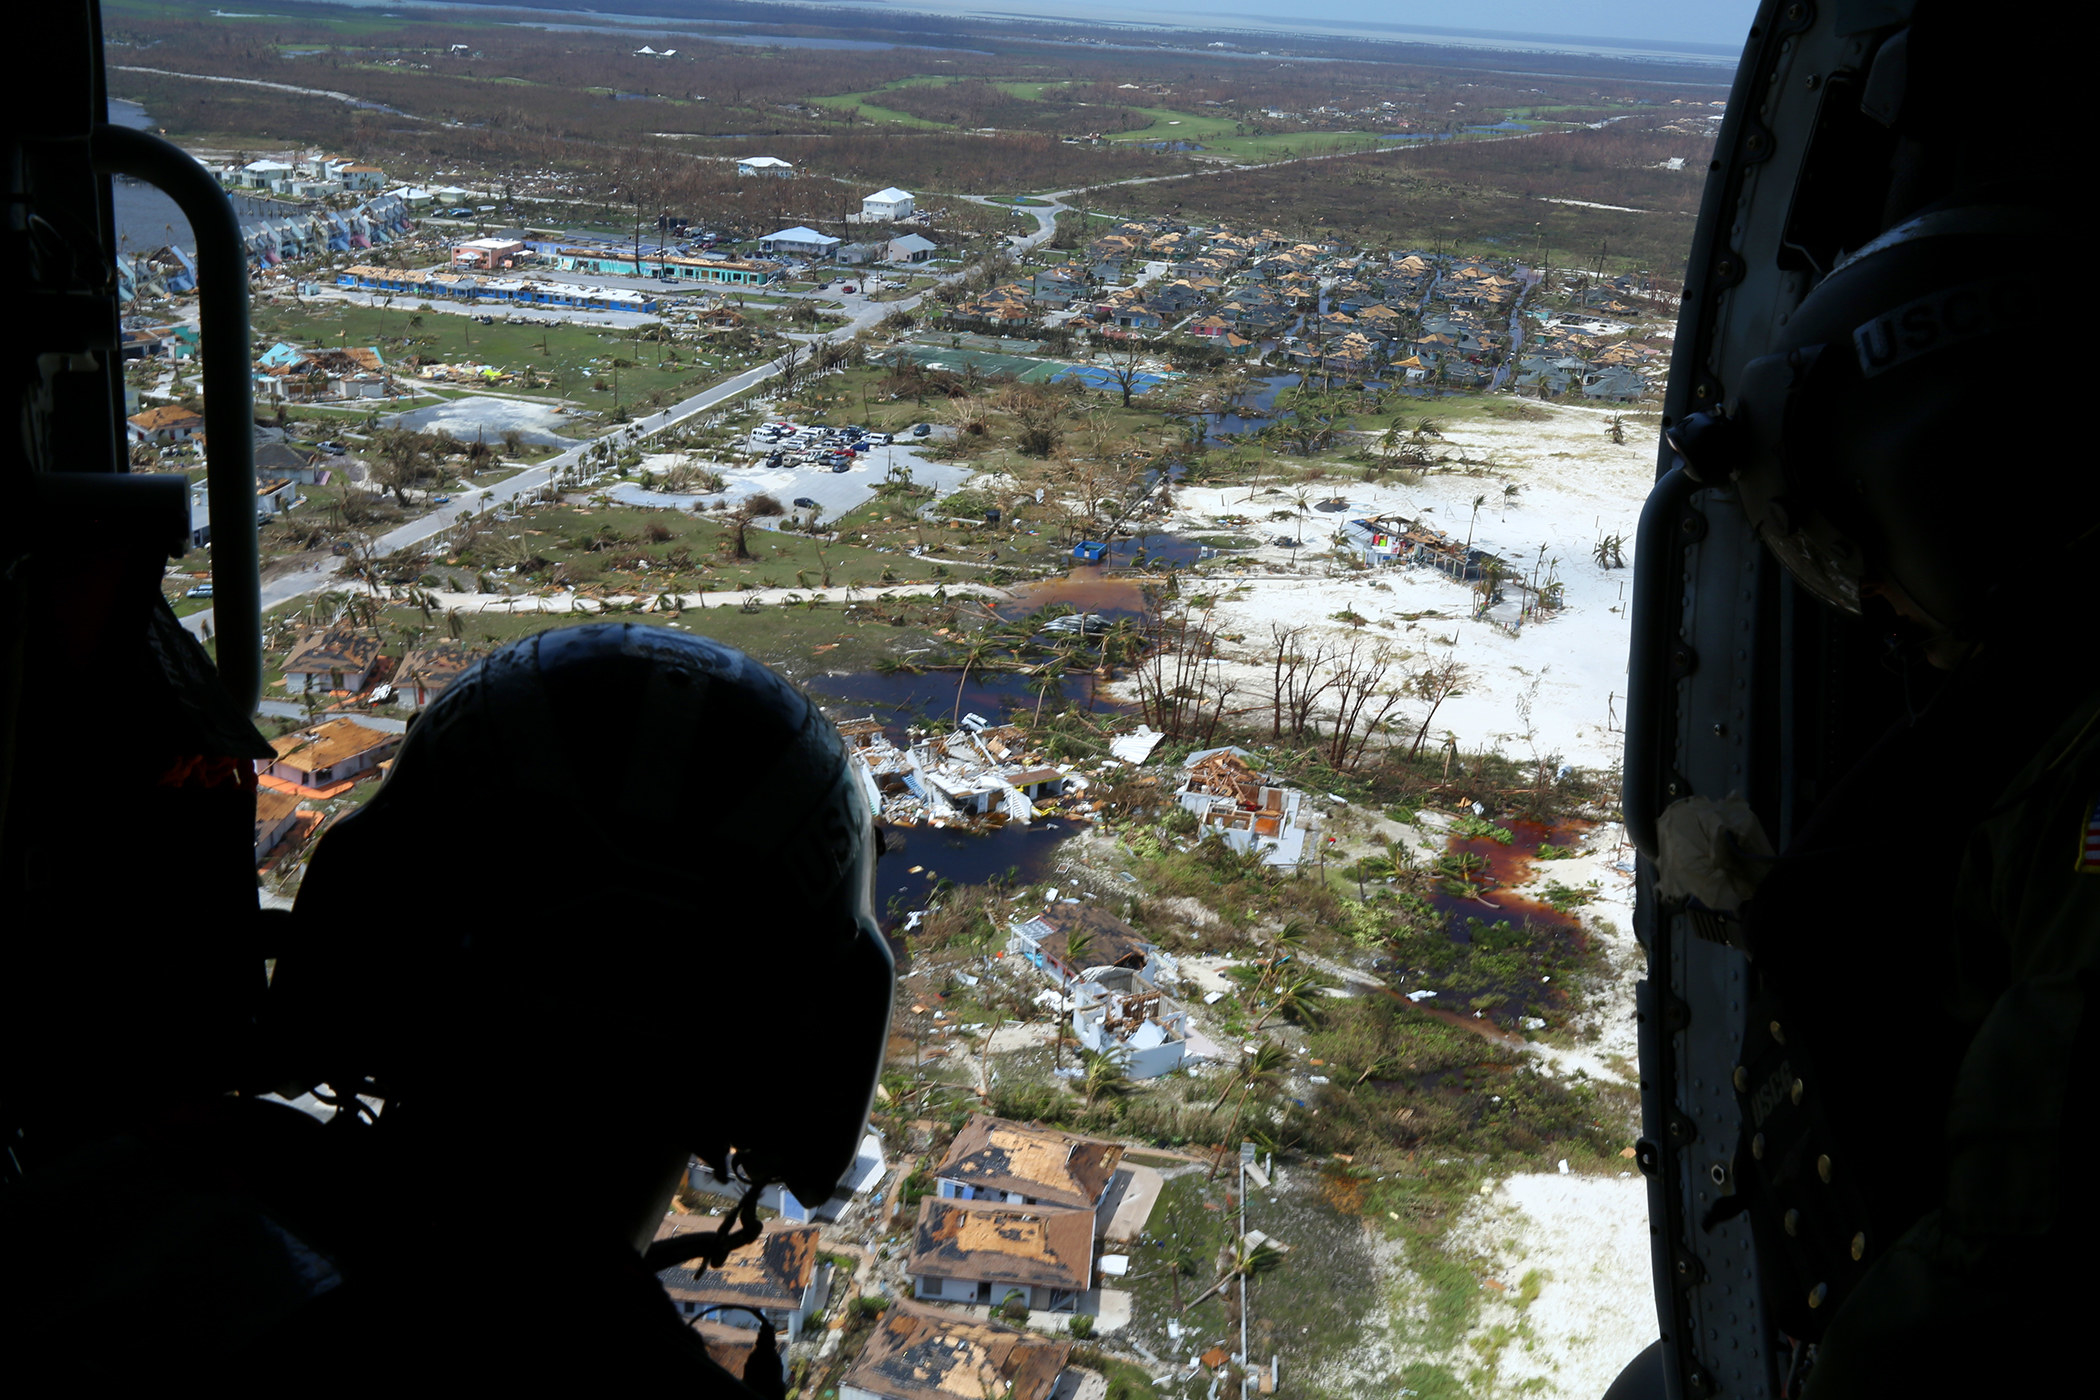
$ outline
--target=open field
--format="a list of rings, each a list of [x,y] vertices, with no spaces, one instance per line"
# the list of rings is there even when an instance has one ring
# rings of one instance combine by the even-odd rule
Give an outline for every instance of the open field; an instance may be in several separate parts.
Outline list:
[[[571,404],[580,412],[601,415],[673,399],[762,359],[735,336],[725,336],[723,346],[661,343],[611,329],[559,322],[546,326],[506,323],[500,311],[490,312],[495,324],[483,325],[465,309],[381,295],[371,303],[332,299],[258,301],[252,312],[255,339],[264,346],[276,338],[312,345],[376,346],[397,375],[420,387],[457,387],[419,381],[405,362],[410,355],[432,362],[481,364],[514,376],[505,390]],[[769,317],[754,312],[747,321],[760,324]],[[591,430],[579,425],[574,435],[585,436]]]
[[[270,14],[212,14],[147,0],[110,0],[112,92],[141,102],[172,135],[240,154],[301,142],[353,150],[398,178],[438,180],[443,172],[500,174],[517,194],[569,201],[569,223],[587,223],[593,201],[644,185],[655,203],[750,234],[815,217],[848,200],[787,188],[808,182],[736,181],[730,160],[764,150],[851,187],[902,184],[924,194],[1042,192],[1214,168],[1219,161],[1292,161],[1391,140],[1389,133],[1446,136],[1524,116],[1567,122],[1705,112],[1704,101],[1724,95],[1723,73],[1653,67],[1649,82],[1609,59],[1566,74],[1543,58],[1521,79],[1485,72],[1476,61],[1421,62],[1424,51],[1355,44],[1350,64],[1308,50],[1264,66],[1183,49],[1167,54],[1039,43],[1026,22],[992,26],[942,19],[941,48],[832,49],[727,45],[694,30],[674,61],[635,56],[629,36],[519,29],[494,13],[393,16],[295,2]],[[1641,245],[1645,234],[1596,210],[1506,208],[1507,172],[1459,162],[1424,174],[1447,189],[1352,175],[1261,192],[1223,187],[1190,197],[1177,181],[1129,204],[1132,209],[1180,205],[1204,217],[1247,214],[1353,230],[1378,211],[1414,218],[1449,242],[1501,240],[1543,221],[1549,244],[1571,248]],[[1570,198],[1651,207],[1647,198],[1594,200],[1579,170],[1539,169],[1515,193],[1519,199]],[[833,30],[907,44],[926,41],[921,17],[824,15]],[[1671,268],[1688,230],[1663,230],[1633,256]],[[1440,144],[1448,151],[1529,143],[1470,139]],[[1198,153],[1138,149],[1181,139],[1206,147]],[[240,83],[204,82],[183,75],[241,76]]]

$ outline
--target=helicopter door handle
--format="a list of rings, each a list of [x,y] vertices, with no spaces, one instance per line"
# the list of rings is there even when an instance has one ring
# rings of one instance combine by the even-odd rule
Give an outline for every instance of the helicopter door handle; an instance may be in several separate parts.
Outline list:
[[[246,715],[254,712],[260,699],[262,674],[258,530],[256,506],[246,254],[235,213],[223,189],[195,158],[171,143],[136,129],[98,124],[90,139],[91,158],[97,174],[133,177],[160,189],[180,208],[195,234],[201,323],[199,356],[203,373],[209,458],[208,503],[210,515],[218,673],[221,685]]]

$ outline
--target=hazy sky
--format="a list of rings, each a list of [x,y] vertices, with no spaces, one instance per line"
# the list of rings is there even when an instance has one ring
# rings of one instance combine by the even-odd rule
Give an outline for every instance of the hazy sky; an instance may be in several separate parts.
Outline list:
[[[1294,14],[1326,20],[1357,19],[1375,24],[1741,45],[1756,8],[1756,0],[1491,0],[1474,4],[1453,4],[1446,0],[1385,0],[1374,4],[1359,0],[1302,0],[1282,9],[1267,0],[1143,0],[1143,8],[1199,16],[1259,15],[1278,22]],[[1028,0],[994,0],[985,11],[1029,9]]]
[[[1740,50],[1756,7],[1756,0],[1484,0],[1466,5],[1440,0],[1300,0],[1282,7],[1270,0],[984,0],[893,0],[899,8],[998,15],[1052,15],[1159,22],[1284,28],[1295,18],[1316,21],[1323,31],[1355,21],[1368,33],[1395,28],[1447,29],[1721,45]]]

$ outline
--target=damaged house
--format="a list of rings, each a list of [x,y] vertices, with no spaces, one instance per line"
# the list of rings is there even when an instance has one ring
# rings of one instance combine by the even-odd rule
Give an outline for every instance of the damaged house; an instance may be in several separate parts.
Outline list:
[[[1086,1210],[928,1197],[922,1198],[906,1272],[913,1277],[915,1297],[994,1306],[1017,1294],[1031,1311],[1092,1312],[1098,1308],[1098,1291],[1092,1288],[1095,1233],[1095,1215]]]
[[[1160,984],[1179,975],[1172,960],[1128,925],[1096,907],[1057,904],[1031,919],[1014,924],[1008,949],[1058,980],[1072,996],[1071,1017],[1076,1036],[1086,1049],[1118,1058],[1130,1079],[1144,1079],[1171,1072],[1189,1056],[1189,1014],[1161,990]]]
[[[819,1260],[819,1227],[774,1220],[766,1222],[758,1239],[730,1253],[722,1266],[699,1273],[684,1263],[663,1270],[657,1275],[682,1318],[691,1321],[707,1318],[732,1328],[758,1329],[758,1320],[747,1308],[763,1313],[789,1344],[798,1338],[805,1321],[823,1309],[829,1289],[830,1265]],[[719,1217],[699,1215],[668,1216],[658,1228],[657,1239],[695,1232],[711,1232],[722,1223]]]
[[[1181,806],[1196,816],[1205,835],[1217,835],[1231,850],[1260,852],[1266,865],[1295,868],[1304,857],[1307,830],[1301,823],[1302,793],[1273,784],[1266,775],[1252,766],[1248,752],[1233,746],[1196,752],[1183,761],[1186,777],[1177,797]]]
[[[1189,1052],[1189,1018],[1186,1010],[1139,974],[1125,968],[1096,968],[1073,988],[1072,1022],[1078,1040],[1085,1049],[1117,1059],[1129,1079],[1138,1080],[1170,1073],[1184,1062]]]
[[[1179,977],[1173,959],[1131,926],[1102,909],[1080,903],[1058,903],[1028,919],[1013,924],[1007,952],[1023,958],[1061,984],[1083,977],[1090,969],[1127,969],[1154,983]]]
[[[1104,1232],[1121,1190],[1114,1190],[1125,1149],[1118,1145],[980,1114],[972,1116],[955,1138],[936,1173],[936,1197],[946,1200],[983,1201],[1079,1210],[1097,1218],[1089,1236]]]
[[[1017,731],[1011,727],[986,728],[981,721],[902,750],[892,743],[873,716],[839,724],[854,771],[875,813],[896,825],[1030,822],[1038,803],[1058,797],[1073,780],[1060,770],[1028,762]]]
[[[1072,1344],[991,1323],[970,1320],[901,1303],[888,1309],[837,1390],[843,1400],[1051,1400],[1065,1371]]]

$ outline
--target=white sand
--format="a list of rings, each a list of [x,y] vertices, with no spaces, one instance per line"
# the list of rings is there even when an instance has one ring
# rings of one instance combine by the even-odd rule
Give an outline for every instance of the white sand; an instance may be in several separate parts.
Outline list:
[[[1483,1307],[1472,1337],[1479,1338],[1498,1325],[1512,1329],[1518,1337],[1500,1353],[1495,1388],[1513,1390],[1528,1382],[1540,1396],[1592,1400],[1603,1393],[1627,1362],[1658,1337],[1647,1235],[1645,1185],[1641,1179],[1547,1174],[1512,1176],[1466,1211],[1446,1243],[1455,1256],[1474,1255],[1483,1279]],[[1523,1279],[1533,1270],[1539,1274],[1537,1296],[1527,1307],[1520,1302]]]
[[[1267,706],[1271,624],[1303,625],[1336,640],[1383,638],[1411,652],[1411,667],[1449,656],[1468,669],[1468,686],[1437,711],[1429,742],[1454,732],[1462,749],[1500,748],[1516,757],[1558,755],[1566,762],[1599,769],[1616,765],[1622,747],[1634,527],[1654,475],[1654,430],[1630,426],[1624,446],[1609,441],[1606,410],[1541,405],[1551,416],[1542,422],[1471,420],[1449,426],[1436,450],[1487,464],[1429,475],[1412,487],[1337,478],[1309,485],[1313,497],[1343,496],[1352,507],[1345,513],[1313,512],[1303,520],[1303,549],[1264,547],[1252,555],[1261,562],[1296,566],[1293,575],[1247,572],[1243,592],[1221,583],[1213,626],[1243,639],[1224,648],[1241,705]],[[1517,638],[1470,620],[1471,588],[1427,569],[1335,570],[1325,555],[1332,535],[1347,518],[1388,513],[1424,518],[1454,538],[1496,552],[1529,577],[1542,547],[1565,587],[1567,606],[1549,621],[1529,624]],[[1243,515],[1255,520],[1245,531],[1261,539],[1297,532],[1298,525],[1260,518],[1295,504],[1286,494],[1249,496],[1245,488],[1188,487],[1179,493],[1174,530],[1214,534],[1217,516]],[[1625,568],[1603,569],[1591,557],[1599,534],[1625,535]],[[1331,615],[1347,609],[1371,621],[1359,632]],[[1400,615],[1435,609],[1444,616],[1406,623]],[[1396,717],[1418,722],[1423,708],[1410,701]],[[1505,507],[1501,489],[1512,482],[1521,490]],[[1471,502],[1479,495],[1489,499],[1475,518]]]

